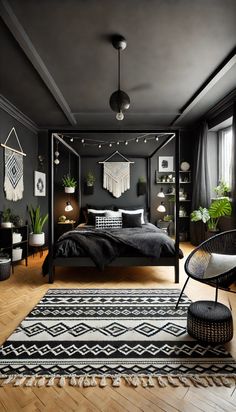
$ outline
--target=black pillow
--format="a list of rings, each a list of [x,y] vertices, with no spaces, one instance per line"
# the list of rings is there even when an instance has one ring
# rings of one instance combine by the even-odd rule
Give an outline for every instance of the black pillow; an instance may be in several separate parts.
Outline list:
[[[122,226],[123,228],[138,227],[142,227],[141,220],[142,213],[134,214],[122,213]]]
[[[105,213],[97,213],[89,212],[88,215],[87,223],[88,225],[92,225],[95,226],[95,224],[96,216],[103,217],[105,217]]]

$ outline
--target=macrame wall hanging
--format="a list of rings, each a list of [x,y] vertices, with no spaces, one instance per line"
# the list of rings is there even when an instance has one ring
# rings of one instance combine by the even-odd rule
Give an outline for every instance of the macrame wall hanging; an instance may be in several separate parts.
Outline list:
[[[13,126],[9,133],[5,142],[0,144],[5,150],[5,173],[4,188],[6,196],[6,200],[15,201],[22,199],[23,197],[24,186],[23,181],[23,156],[27,155],[24,153],[21,145],[16,131]],[[13,133],[16,140],[20,150],[18,150],[7,145],[6,145],[9,139]]]
[[[127,158],[117,151],[116,150],[113,154],[103,161],[98,163],[103,164],[104,169],[103,176],[103,188],[108,190],[114,197],[119,198],[126,190],[130,189],[130,164],[135,163],[130,161]],[[116,155],[118,155],[125,160],[121,162],[114,161],[112,162],[108,161]]]

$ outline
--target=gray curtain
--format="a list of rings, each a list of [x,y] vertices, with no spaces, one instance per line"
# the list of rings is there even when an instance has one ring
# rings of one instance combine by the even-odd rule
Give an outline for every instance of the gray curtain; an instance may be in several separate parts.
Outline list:
[[[236,101],[234,101],[233,108],[233,146],[232,165],[232,192],[233,210],[233,224],[235,229],[236,227]]]
[[[207,151],[207,142],[208,126],[205,120],[201,125],[198,134],[195,154],[195,166],[194,168],[195,172],[193,176],[193,185],[192,208],[193,210],[198,209],[200,206],[205,207],[209,207],[210,201],[210,182],[208,166]]]

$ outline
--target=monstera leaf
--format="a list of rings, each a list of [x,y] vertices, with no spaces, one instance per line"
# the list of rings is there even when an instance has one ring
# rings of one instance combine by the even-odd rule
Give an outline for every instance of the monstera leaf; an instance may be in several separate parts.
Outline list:
[[[212,204],[210,206],[209,210],[209,214],[211,218],[218,218],[222,216],[230,216],[232,212],[232,207],[230,202],[227,197],[213,201]]]
[[[194,222],[203,221],[205,224],[210,218],[210,217],[208,209],[200,207],[199,208],[198,210],[194,210],[191,214],[191,221]]]

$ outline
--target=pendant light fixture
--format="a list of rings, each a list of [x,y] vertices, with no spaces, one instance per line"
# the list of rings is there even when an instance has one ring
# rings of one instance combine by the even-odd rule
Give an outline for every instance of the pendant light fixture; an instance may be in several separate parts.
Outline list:
[[[112,44],[114,48],[118,51],[118,90],[112,93],[110,97],[110,101],[109,101],[111,109],[115,112],[116,112],[116,119],[119,120],[123,120],[124,118],[124,114],[123,112],[128,109],[129,109],[130,105],[130,100],[129,96],[125,92],[121,90],[120,85],[120,52],[125,49],[127,45],[127,41],[126,40],[123,36],[119,35],[115,36],[113,36],[112,40]]]
[[[161,198],[165,198],[165,195],[163,191],[163,190],[162,186],[159,193],[158,191],[157,197]]]
[[[73,211],[73,208],[70,202],[71,201],[67,201],[66,203],[65,210],[66,212]]]

